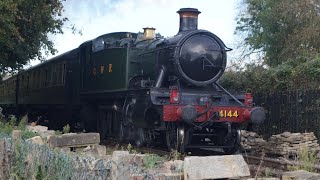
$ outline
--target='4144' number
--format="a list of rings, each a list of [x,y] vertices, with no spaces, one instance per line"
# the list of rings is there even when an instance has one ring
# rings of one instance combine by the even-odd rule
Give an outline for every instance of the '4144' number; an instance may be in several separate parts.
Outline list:
[[[239,115],[238,116],[238,111],[226,110],[221,110],[220,112],[220,116],[221,118],[230,117],[230,118],[233,117],[238,117]]]

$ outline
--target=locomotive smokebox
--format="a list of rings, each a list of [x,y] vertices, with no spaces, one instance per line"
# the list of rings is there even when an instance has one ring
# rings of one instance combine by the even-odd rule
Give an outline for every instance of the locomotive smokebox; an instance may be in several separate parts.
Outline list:
[[[197,10],[199,9],[193,8],[181,8],[177,13],[179,14],[180,18],[180,25],[178,34],[185,31],[196,30],[198,29],[198,16],[201,12]]]

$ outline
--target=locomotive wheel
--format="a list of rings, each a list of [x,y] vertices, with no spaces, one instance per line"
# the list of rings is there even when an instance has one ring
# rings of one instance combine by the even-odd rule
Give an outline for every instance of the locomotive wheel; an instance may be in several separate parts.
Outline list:
[[[240,146],[240,130],[237,130],[232,137],[233,138],[229,140],[228,145],[232,145],[232,147],[230,148],[223,148],[223,149],[226,155],[227,154],[229,155],[233,154],[237,154],[239,152]]]
[[[170,150],[175,150],[181,153],[183,153],[185,152],[184,135],[184,127],[182,126],[177,127],[175,124],[171,123],[169,123],[167,127],[166,136],[166,140],[167,148]]]

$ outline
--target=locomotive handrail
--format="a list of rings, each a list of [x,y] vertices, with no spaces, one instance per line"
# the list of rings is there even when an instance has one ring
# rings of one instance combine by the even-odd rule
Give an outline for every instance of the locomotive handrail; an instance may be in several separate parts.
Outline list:
[[[151,53],[165,49],[167,49],[173,47],[175,48],[180,46],[176,45],[173,45],[171,46],[167,46],[162,48],[158,48],[150,51],[139,54],[137,55],[140,56]]]
[[[246,106],[241,102],[229,92],[225,89],[219,84],[216,82],[213,83],[223,91],[234,100],[242,106]]]

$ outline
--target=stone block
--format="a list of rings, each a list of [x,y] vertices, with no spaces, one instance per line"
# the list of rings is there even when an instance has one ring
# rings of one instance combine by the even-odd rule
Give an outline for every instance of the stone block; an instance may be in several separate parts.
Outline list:
[[[150,155],[144,154],[130,154],[130,164],[132,165],[143,166],[144,162],[144,159],[148,156]]]
[[[9,179],[10,175],[10,168],[11,170],[10,164],[12,155],[11,153],[7,151],[7,141],[6,143],[5,139],[0,139],[0,179]]]
[[[43,132],[48,130],[48,127],[39,125],[33,126],[27,125],[26,128],[30,131],[40,133],[38,132]]]
[[[112,155],[112,170],[111,174],[112,176],[112,180],[121,180],[130,179],[130,166],[129,164],[130,160],[130,156],[128,151],[114,151]]]
[[[175,161],[170,161],[164,162],[164,168],[170,172],[183,172],[183,161],[181,160],[173,160]]]
[[[16,140],[21,138],[21,130],[13,130],[12,133],[12,139],[15,140]]]
[[[40,136],[44,139],[45,139],[49,136],[51,136],[55,135],[55,131],[53,130],[49,130],[47,131],[42,131],[38,132]]]
[[[227,155],[225,156],[218,156],[196,157],[198,156],[186,157],[184,160],[184,179],[187,180],[210,179],[233,178],[243,177],[250,176],[249,168],[243,157],[240,155]]]
[[[131,175],[130,178],[130,180],[144,180],[145,179],[145,175]]]
[[[280,180],[280,178],[276,178],[272,177],[273,178],[250,178],[245,180]]]
[[[80,134],[72,133],[67,133],[69,134],[65,134],[58,136],[54,135],[52,136],[48,136],[47,139],[48,145],[53,148],[56,147],[73,147],[82,146],[95,145],[100,143],[100,137],[99,133],[84,133]]]
[[[99,145],[94,145],[93,149],[97,149],[96,150],[99,156],[104,157],[102,156],[106,156],[106,150],[107,152],[106,147],[107,146]]]
[[[316,173],[314,173],[302,170],[296,170],[298,171],[285,172],[282,177],[282,180],[319,180],[320,178],[320,174]]]
[[[40,136],[36,136],[31,138],[30,138],[25,141],[27,141],[35,144],[44,145],[44,143],[41,137]]]
[[[58,148],[54,148],[60,150],[62,152],[67,153],[71,152],[71,149],[68,147],[56,147]]]
[[[105,158],[107,156],[106,153],[106,147],[101,145],[91,145],[93,146],[81,147],[77,147],[75,148],[75,152],[80,153],[87,155],[94,156],[98,156],[100,158]]]
[[[157,180],[183,180],[184,178],[184,177],[183,173],[161,173],[154,178]]]

